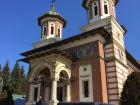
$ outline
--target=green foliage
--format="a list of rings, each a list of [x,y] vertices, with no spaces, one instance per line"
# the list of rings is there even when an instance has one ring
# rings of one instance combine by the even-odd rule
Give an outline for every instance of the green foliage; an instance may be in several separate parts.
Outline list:
[[[27,81],[24,68],[23,66],[20,66],[18,62],[16,62],[12,70],[10,70],[9,64],[8,60],[5,65],[4,65],[2,69],[1,68],[1,64],[0,67],[0,75],[2,75],[4,84],[4,86],[9,86],[12,90],[13,88],[13,92],[16,94],[24,95],[26,90],[26,83]]]
[[[10,82],[9,78],[10,80],[10,71],[9,62],[8,60],[2,69],[2,75],[3,81],[3,85],[8,86],[10,86],[9,82],[10,84]]]
[[[20,69],[19,74],[19,78],[18,85],[19,91],[18,89],[19,94],[25,94],[26,88],[26,78],[24,72],[24,68],[23,65]]]
[[[10,87],[14,89],[13,90],[14,93],[18,93],[18,89],[19,77],[19,72],[20,70],[18,62],[15,63],[17,64],[15,64],[13,69],[11,73],[11,82]]]
[[[134,72],[128,76],[128,78],[125,83],[124,86],[123,90],[121,94],[121,98],[120,101],[121,105],[140,105],[140,72]]]

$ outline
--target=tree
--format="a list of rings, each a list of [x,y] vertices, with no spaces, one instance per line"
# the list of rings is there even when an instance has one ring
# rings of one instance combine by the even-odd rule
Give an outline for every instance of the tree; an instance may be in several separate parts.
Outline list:
[[[24,73],[24,68],[23,65],[20,69],[19,74],[19,80],[18,89],[19,87],[18,93],[21,94],[25,94],[26,88],[26,77]]]
[[[128,78],[124,84],[124,86],[123,90],[121,94],[121,98],[120,101],[121,105],[140,105],[140,72],[134,72],[128,76]]]
[[[11,82],[10,86],[13,90],[14,93],[18,93],[19,88],[18,90],[19,80],[19,71],[20,73],[19,63],[17,61],[16,64],[15,64],[13,69],[11,73]]]
[[[21,68],[18,62],[15,63],[17,64],[15,64],[11,74],[11,88],[12,88],[14,93],[17,94],[25,94],[26,84],[26,77],[24,71],[24,67],[22,66]]]
[[[9,86],[10,84],[9,85],[10,81],[9,78],[10,80],[10,71],[9,62],[8,59],[2,70],[2,71],[3,85],[5,86]]]

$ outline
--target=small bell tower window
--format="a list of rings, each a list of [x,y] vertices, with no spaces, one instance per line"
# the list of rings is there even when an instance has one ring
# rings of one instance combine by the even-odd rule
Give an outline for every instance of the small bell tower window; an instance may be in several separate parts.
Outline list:
[[[42,39],[45,35],[46,37],[48,33],[47,32],[47,24],[45,22],[43,25],[42,34]]]
[[[60,27],[58,30],[58,36],[60,36]]]
[[[109,13],[108,2],[109,1],[104,1],[104,13],[107,14]]]
[[[51,35],[54,35],[54,28],[55,28],[54,24],[51,24]]]
[[[94,2],[94,15],[97,16],[98,14],[98,7],[96,2]]]
[[[48,28],[44,27],[44,36],[48,35],[47,34],[47,29]]]

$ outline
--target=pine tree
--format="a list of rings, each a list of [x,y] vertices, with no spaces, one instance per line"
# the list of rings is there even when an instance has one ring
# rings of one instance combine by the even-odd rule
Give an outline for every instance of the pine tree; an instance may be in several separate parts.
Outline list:
[[[29,65],[29,69],[27,73],[27,78],[26,76],[27,82],[29,80],[31,72],[31,67]]]
[[[120,101],[121,105],[140,105],[140,72],[133,72],[132,74],[128,76],[128,78],[125,83],[124,86],[123,90],[121,94],[121,98]]]
[[[23,95],[24,93],[25,95],[26,87],[26,77],[24,72],[24,68],[23,65],[20,69],[19,76],[19,82],[18,86],[19,90],[18,93]]]
[[[10,84],[9,85],[10,81],[9,83],[10,79],[9,81],[10,77],[10,72],[9,61],[7,59],[7,61],[3,68],[2,67],[2,71],[3,85],[5,86],[9,86]]]
[[[11,74],[11,82],[10,86],[13,90],[14,93],[18,93],[19,88],[18,90],[19,80],[19,71],[20,73],[19,63],[17,61],[16,64],[15,64]]]

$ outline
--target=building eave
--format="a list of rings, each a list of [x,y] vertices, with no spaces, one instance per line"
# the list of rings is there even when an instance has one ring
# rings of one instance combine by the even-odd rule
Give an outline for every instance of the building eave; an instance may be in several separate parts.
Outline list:
[[[71,60],[73,60],[74,59],[72,55],[70,55],[67,53],[66,52],[55,49],[50,49],[52,50],[49,50],[45,52],[41,52],[36,54],[29,57],[24,58],[19,60],[20,61],[28,63],[32,60],[36,59],[37,58],[43,57],[47,55],[48,56],[53,54],[58,55],[64,56],[65,57]]]

